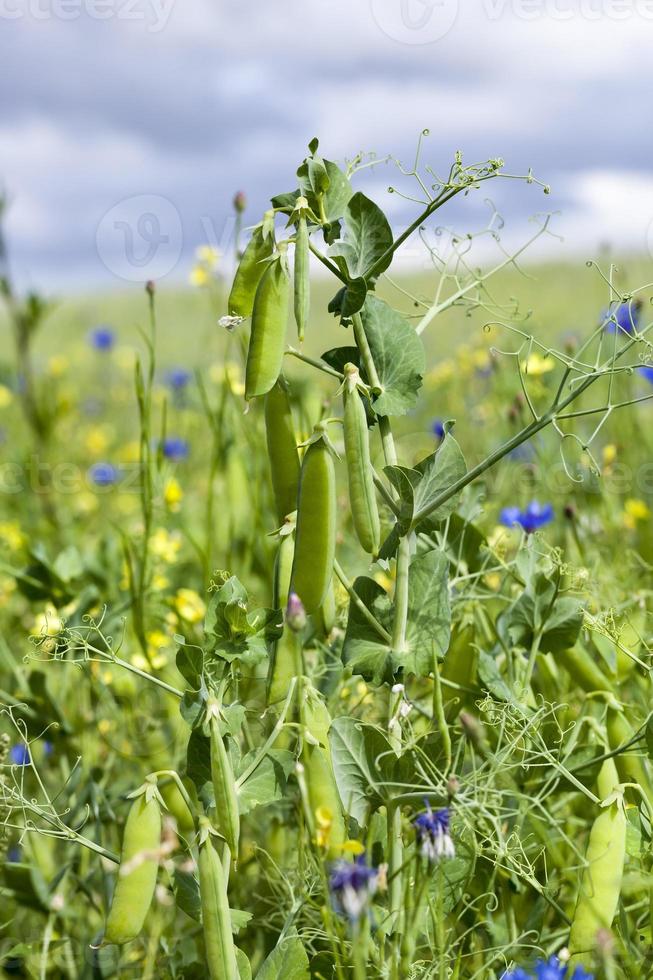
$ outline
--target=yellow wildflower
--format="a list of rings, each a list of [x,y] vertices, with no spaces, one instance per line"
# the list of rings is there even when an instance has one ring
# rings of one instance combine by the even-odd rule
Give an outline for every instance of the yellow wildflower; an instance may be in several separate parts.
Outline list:
[[[169,510],[173,512],[179,512],[183,496],[183,491],[177,479],[173,477],[166,480],[164,488],[164,501]]]
[[[208,267],[213,269],[217,268],[222,257],[222,252],[218,249],[209,245],[202,245],[196,248],[195,255],[198,262]]]
[[[437,386],[452,380],[455,376],[455,367],[454,362],[450,359],[446,359],[432,369],[426,376],[426,384]]]
[[[624,504],[623,524],[630,529],[634,529],[638,522],[649,520],[651,516],[651,512],[645,501],[634,498],[628,498]]]
[[[85,449],[93,456],[98,456],[103,454],[109,446],[110,438],[113,434],[108,427],[100,426],[93,426],[87,433],[85,439]]]
[[[167,563],[172,564],[177,560],[181,546],[181,540],[180,535],[176,532],[169,532],[163,527],[156,529],[150,540],[150,549],[153,555]]]
[[[549,356],[544,357],[537,352],[533,352],[526,360],[522,362],[521,366],[524,373],[532,377],[538,377],[555,369],[555,359]]]
[[[125,444],[120,451],[120,461],[124,463],[134,463],[140,461],[140,444],[136,439]]]
[[[0,384],[0,408],[3,408],[9,406],[13,400],[13,395],[10,389],[6,386]]]
[[[11,551],[16,551],[20,549],[24,543],[25,539],[18,523],[13,521],[0,522],[0,544],[5,546]]]
[[[602,457],[604,466],[608,467],[615,462],[617,455],[617,447],[613,444],[608,444],[602,448]]]
[[[210,281],[210,275],[207,269],[202,265],[195,265],[192,269],[189,275],[189,281],[191,285],[199,288],[207,286]]]
[[[178,590],[174,600],[174,606],[176,611],[180,617],[190,623],[196,623],[201,621],[205,615],[206,609],[205,604],[196,591],[189,589],[183,588]]]
[[[225,382],[232,393],[238,396],[242,396],[245,392],[245,388],[240,368],[235,362],[227,362],[225,363],[213,363],[209,370],[209,374],[210,380],[216,384],[221,384]]]
[[[62,355],[53,355],[48,362],[48,370],[51,376],[56,377],[61,377],[66,371],[68,367],[68,359]]]
[[[31,632],[32,636],[41,636],[56,637],[62,630],[64,625],[55,608],[52,604],[47,604],[44,611],[36,616],[34,622]]]
[[[316,842],[319,848],[327,848],[329,844],[333,820],[333,813],[327,806],[319,806],[315,812],[316,834]]]

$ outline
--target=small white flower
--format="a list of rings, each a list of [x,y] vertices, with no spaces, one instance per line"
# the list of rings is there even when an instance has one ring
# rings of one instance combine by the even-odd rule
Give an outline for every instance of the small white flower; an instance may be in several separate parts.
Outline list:
[[[224,327],[227,331],[232,332],[240,325],[244,318],[240,316],[232,315],[225,315],[220,317],[218,321],[219,326]]]

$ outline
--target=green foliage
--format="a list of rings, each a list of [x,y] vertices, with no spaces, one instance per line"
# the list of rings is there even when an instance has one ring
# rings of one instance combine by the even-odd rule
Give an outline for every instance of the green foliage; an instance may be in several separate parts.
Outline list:
[[[121,346],[96,363],[71,344],[71,365],[46,366],[41,326],[52,313],[39,297],[17,297],[9,279],[2,288],[16,345],[14,362],[0,365],[2,425],[13,434],[6,451],[20,468],[35,456],[49,474],[37,490],[7,494],[7,515],[0,522],[0,603],[6,623],[0,636],[0,799],[3,915],[1,963],[30,977],[121,976],[193,978],[237,972],[243,978],[299,980],[499,979],[507,969],[562,949],[577,911],[588,950],[573,949],[598,980],[624,980],[648,970],[652,776],[650,591],[646,577],[653,561],[650,496],[644,488],[610,489],[616,460],[637,473],[652,451],[640,365],[650,359],[648,308],[639,304],[637,330],[605,330],[616,309],[647,299],[650,289],[628,291],[612,269],[582,313],[578,271],[568,280],[576,324],[589,324],[583,339],[559,336],[570,315],[561,295],[518,278],[517,255],[498,250],[497,266],[473,259],[476,235],[445,234],[437,210],[505,175],[499,160],[469,167],[457,155],[446,177],[401,171],[424,195],[411,223],[395,235],[381,206],[357,189],[358,171],[382,162],[358,156],[344,167],[324,158],[315,139],[297,170],[296,190],[275,196],[240,260],[230,294],[219,274],[198,300],[147,291],[134,366]],[[107,913],[133,875],[147,880],[137,893],[140,933],[122,947],[101,946]],[[582,909],[600,830],[601,865],[611,882],[604,942],[594,936],[595,909]],[[181,391],[164,384],[162,310],[179,358],[201,349],[196,375]],[[116,484],[62,487],[56,466],[68,459],[82,472],[103,457],[116,461]],[[554,521],[541,529],[513,527],[500,508],[550,500],[559,476]],[[390,270],[400,245],[421,241],[434,272],[415,279]],[[163,815],[143,850],[128,819],[135,795]],[[289,348],[286,261],[299,241],[294,313],[306,344]],[[282,301],[272,311],[262,277],[283,269]],[[299,464],[317,460],[319,465],[303,501],[296,493]],[[190,451],[172,460],[165,441],[178,433]],[[337,887],[364,851],[356,888]],[[343,430],[343,383],[357,413]],[[530,317],[511,298],[523,291],[536,312]],[[128,939],[131,915],[108,938]],[[606,789],[601,775],[612,767],[620,782]],[[308,274],[314,261],[330,273],[328,281]],[[214,321],[226,313],[227,333],[216,334]]]

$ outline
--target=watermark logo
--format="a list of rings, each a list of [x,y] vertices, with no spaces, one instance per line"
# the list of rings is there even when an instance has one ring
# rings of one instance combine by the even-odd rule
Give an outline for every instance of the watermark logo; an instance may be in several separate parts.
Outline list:
[[[373,18],[380,29],[391,39],[404,44],[415,45],[425,45],[434,43],[446,36],[456,23],[459,11],[459,0],[369,0]]]
[[[166,198],[158,195],[144,194],[126,198],[107,211],[99,222],[96,234],[96,245],[98,256],[109,271],[119,278],[131,282],[143,282],[162,279],[174,269],[181,256],[183,244],[182,222],[177,208]]]
[[[29,19],[39,21],[55,20],[64,21],[75,21],[83,17],[93,20],[104,21],[113,19],[140,23],[144,24],[149,33],[159,33],[167,26],[175,0],[0,0],[0,19],[15,20]]]

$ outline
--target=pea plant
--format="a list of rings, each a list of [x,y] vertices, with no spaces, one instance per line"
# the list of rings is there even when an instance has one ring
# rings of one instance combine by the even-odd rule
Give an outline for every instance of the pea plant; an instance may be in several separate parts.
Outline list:
[[[493,182],[521,180],[547,192],[539,180],[507,174],[501,159],[467,166],[459,154],[444,177],[416,162],[399,174],[417,190],[403,194],[417,214],[396,234],[379,205],[355,186],[379,161],[356,158],[344,168],[322,157],[313,139],[292,191],[275,195],[239,259],[221,323],[243,354],[245,415],[240,392],[200,387],[211,441],[209,499],[231,429],[255,459],[239,494],[253,501],[260,481],[268,497],[248,518],[257,540],[228,553],[237,569],[214,570],[211,526],[199,562],[209,579],[206,618],[195,628],[177,634],[174,672],[132,662],[131,645],[147,653],[148,622],[153,618],[151,397],[152,359],[137,371],[143,479],[143,540],[123,540],[129,610],[78,611],[37,635],[31,658],[88,676],[91,717],[109,673],[117,712],[125,720],[144,689],[153,693],[157,726],[143,737],[142,776],[118,801],[99,772],[91,795],[79,789],[84,758],[63,770],[64,785],[54,797],[39,775],[39,750],[52,735],[38,730],[38,709],[49,697],[45,684],[4,705],[4,717],[25,756],[17,761],[4,742],[0,802],[6,834],[68,843],[75,854],[48,885],[23,863],[9,864],[5,885],[14,896],[30,894],[47,921],[33,975],[47,976],[55,939],[61,939],[64,975],[78,975],[72,938],[85,944],[94,976],[273,978],[569,978],[646,976],[651,939],[652,734],[645,604],[614,609],[609,598],[589,592],[582,528],[569,510],[569,555],[536,532],[546,523],[546,507],[508,508],[507,544],[483,530],[484,493],[490,473],[548,428],[560,445],[570,484],[589,478],[599,466],[591,450],[614,413],[645,401],[629,385],[653,351],[642,314],[646,288],[626,294],[606,275],[607,311],[585,337],[558,349],[535,338],[526,316],[494,291],[505,269],[518,267],[523,249],[503,252],[494,211],[486,235],[500,249],[498,263],[484,272],[472,263],[474,236],[431,237],[439,210]],[[436,450],[416,455],[408,435],[427,374],[428,335],[450,314],[481,320],[495,341],[492,356],[514,370],[523,419],[508,438],[468,465],[452,417],[442,420]],[[420,241],[436,284],[430,296],[413,295],[390,271],[406,242]],[[339,325],[342,344],[313,356],[316,267],[333,283],[328,309]],[[556,373],[553,387],[539,384],[531,366],[545,361]],[[148,357],[155,357],[155,287],[149,286],[151,328]],[[207,521],[216,521],[219,502],[208,501]],[[533,238],[549,233],[549,217],[543,217]],[[89,915],[72,921],[81,900]],[[59,709],[60,726],[76,724]]]

